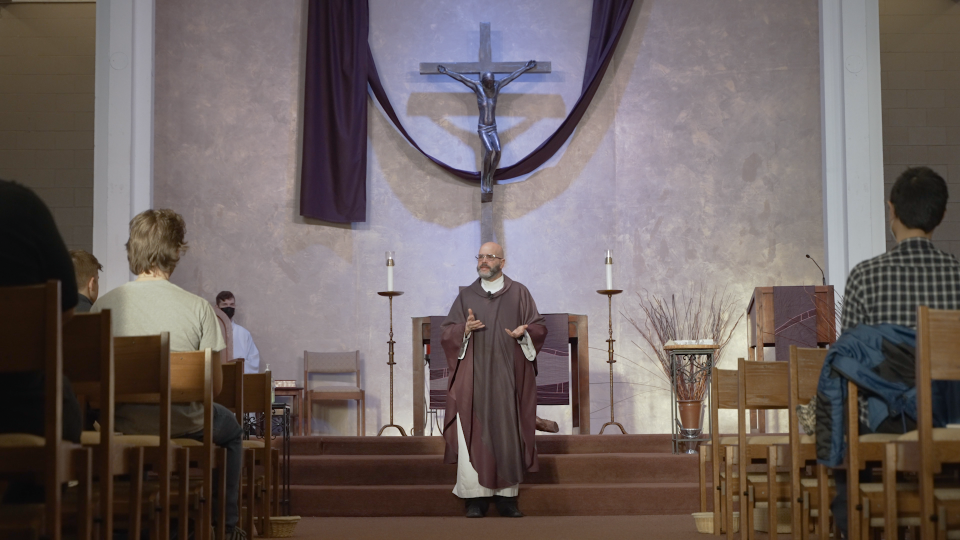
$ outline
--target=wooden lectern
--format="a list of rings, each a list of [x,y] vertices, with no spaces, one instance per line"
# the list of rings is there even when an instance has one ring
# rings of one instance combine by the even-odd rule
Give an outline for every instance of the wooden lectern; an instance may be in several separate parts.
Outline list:
[[[587,316],[569,314],[568,341],[570,345],[570,363],[571,369],[570,392],[574,428],[579,428],[578,434],[590,434],[590,398],[588,337]],[[414,419],[413,436],[421,436],[425,435],[426,417],[425,367],[424,356],[426,346],[430,344],[431,326],[430,317],[413,317],[413,411]]]
[[[836,310],[833,286],[756,287],[747,307],[748,326],[748,360],[764,361],[764,347],[787,348],[791,345],[806,347],[823,347],[836,341]],[[792,328],[806,330],[807,336],[787,336]],[[781,361],[786,361],[788,354],[775,358]]]
[[[836,308],[833,286],[814,286],[756,287],[747,307],[748,328],[748,360],[765,361],[764,347],[775,347],[775,360],[786,361],[789,357],[789,346],[794,345],[801,347],[823,347],[836,341]],[[751,430],[755,432],[765,432],[765,414],[758,414],[758,410],[751,410]]]

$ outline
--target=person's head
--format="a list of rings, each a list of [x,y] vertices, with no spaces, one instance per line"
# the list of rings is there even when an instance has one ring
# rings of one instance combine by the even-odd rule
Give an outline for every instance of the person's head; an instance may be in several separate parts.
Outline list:
[[[505,261],[503,249],[500,245],[494,242],[487,242],[481,246],[477,256],[477,272],[482,279],[489,281],[496,280],[502,275],[502,271],[505,266]]]
[[[143,211],[130,221],[130,237],[125,246],[130,270],[133,274],[167,278],[172,274],[182,255],[188,248],[185,238],[185,222],[180,215],[169,209]]]
[[[928,167],[910,167],[900,175],[892,187],[888,203],[890,212],[891,228],[898,241],[908,237],[921,236],[930,237],[933,231],[941,222],[945,213],[948,196],[947,184],[940,175]]]
[[[102,269],[102,266],[94,255],[86,251],[77,249],[69,252],[74,266],[78,292],[87,297],[92,303],[97,300],[99,293],[99,273]]]
[[[231,291],[221,291],[216,297],[216,304],[231,320],[234,316],[236,307],[236,302],[235,297]]]
[[[483,72],[480,77],[480,81],[483,86],[489,89],[493,89],[495,82],[495,75],[491,72]]]

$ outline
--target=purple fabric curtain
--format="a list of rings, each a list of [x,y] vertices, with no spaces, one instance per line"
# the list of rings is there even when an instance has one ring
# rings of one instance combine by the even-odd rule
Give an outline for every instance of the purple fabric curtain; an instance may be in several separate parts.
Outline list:
[[[333,222],[365,221],[366,157],[366,109],[358,111],[358,102],[365,104],[367,83],[386,114],[409,142],[427,158],[457,177],[479,183],[479,172],[457,169],[424,152],[405,129],[383,89],[368,42],[368,5],[366,0],[311,0],[309,8],[307,65],[305,97],[303,162],[301,180],[301,215]],[[506,180],[533,172],[555,154],[573,132],[592,100],[615,51],[635,0],[594,0],[590,35],[581,96],[559,128],[536,149],[515,164],[498,169],[494,176],[495,180]],[[308,108],[313,100],[329,100]]]
[[[308,27],[306,59],[303,137],[300,196],[300,214],[305,217],[340,223],[363,222],[366,218],[366,193],[367,85],[369,16],[367,0],[311,0],[308,9]]]

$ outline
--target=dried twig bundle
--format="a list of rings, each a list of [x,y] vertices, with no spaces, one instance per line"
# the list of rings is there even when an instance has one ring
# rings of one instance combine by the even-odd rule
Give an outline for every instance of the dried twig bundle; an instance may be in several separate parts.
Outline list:
[[[662,348],[671,340],[692,340],[711,339],[719,346],[714,356],[715,363],[719,363],[723,350],[742,318],[743,313],[730,325],[732,318],[732,301],[723,290],[714,289],[709,298],[701,284],[696,292],[687,299],[682,294],[678,305],[676,295],[671,295],[669,299],[650,294],[646,289],[637,294],[639,311],[643,319],[622,313],[656,355],[660,369],[670,381],[671,371],[669,354]],[[701,360],[686,364],[687,369],[678,372],[675,384],[678,400],[702,400],[706,392],[707,373]],[[638,348],[644,349],[640,344],[634,343]]]

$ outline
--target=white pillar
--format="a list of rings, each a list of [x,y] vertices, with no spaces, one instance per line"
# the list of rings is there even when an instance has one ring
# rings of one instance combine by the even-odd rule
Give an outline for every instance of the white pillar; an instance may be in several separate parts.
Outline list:
[[[95,148],[94,159],[94,215],[93,250],[104,268],[101,278],[101,290],[107,291],[131,280],[124,245],[127,241],[129,220],[136,214],[152,206],[153,168],[154,7],[154,0],[98,0],[96,10]]]
[[[827,280],[842,294],[848,272],[859,262],[885,252],[885,223],[884,214],[879,29],[879,0],[820,0],[821,92],[824,240],[825,246]]]

